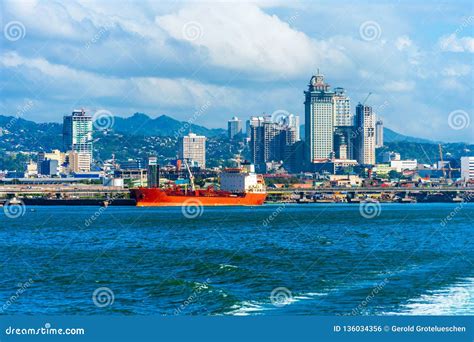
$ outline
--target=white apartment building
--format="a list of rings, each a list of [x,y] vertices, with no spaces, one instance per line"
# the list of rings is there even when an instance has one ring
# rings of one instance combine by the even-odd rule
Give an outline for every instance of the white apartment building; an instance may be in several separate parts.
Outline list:
[[[186,160],[190,165],[202,168],[206,167],[206,136],[199,136],[193,133],[190,133],[186,136],[180,137],[179,142],[179,159]]]

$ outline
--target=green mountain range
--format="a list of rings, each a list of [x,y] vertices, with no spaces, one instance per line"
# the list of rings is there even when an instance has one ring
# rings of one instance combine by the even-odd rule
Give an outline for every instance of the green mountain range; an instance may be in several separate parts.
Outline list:
[[[155,118],[154,119],[143,113],[136,113],[131,116],[125,118],[114,116],[114,124],[112,129],[116,132],[133,135],[154,136],[169,136],[182,135],[191,132],[209,137],[221,135],[227,132],[223,129],[209,129],[203,126],[197,125],[184,121],[178,121],[166,115],[162,115]]]
[[[237,153],[241,153],[244,158],[249,156],[248,149],[241,143],[228,141],[225,129],[211,129],[198,125],[176,120],[166,115],[162,115],[154,119],[145,114],[136,113],[128,118],[114,117],[112,127],[106,131],[95,131],[94,136],[94,155],[97,160],[110,159],[113,153],[118,160],[125,160],[129,158],[145,158],[150,155],[156,155],[163,161],[175,158],[177,151],[177,137],[190,131],[208,137],[207,149],[208,165],[215,166],[223,164]],[[62,149],[62,123],[38,123],[20,118],[0,115],[0,170],[5,169],[19,168],[29,158],[25,152],[49,151],[53,149]],[[400,153],[403,159],[417,159],[420,163],[432,164],[439,160],[439,151],[438,142],[402,135],[385,127],[384,132],[384,147],[377,149],[378,161],[384,151],[395,151]],[[463,143],[442,143],[443,155],[445,159],[458,159],[462,156],[473,155],[474,145]],[[304,126],[300,131],[304,133]]]

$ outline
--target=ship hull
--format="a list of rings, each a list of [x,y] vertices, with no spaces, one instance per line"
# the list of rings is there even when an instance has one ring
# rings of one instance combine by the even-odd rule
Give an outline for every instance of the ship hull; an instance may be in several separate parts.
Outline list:
[[[196,193],[184,194],[171,194],[159,188],[139,188],[131,190],[131,195],[136,201],[136,205],[140,207],[158,207],[191,205],[196,206],[253,206],[262,205],[266,198],[266,193],[255,193],[251,192],[238,194],[227,194],[222,195],[216,192],[197,191]]]

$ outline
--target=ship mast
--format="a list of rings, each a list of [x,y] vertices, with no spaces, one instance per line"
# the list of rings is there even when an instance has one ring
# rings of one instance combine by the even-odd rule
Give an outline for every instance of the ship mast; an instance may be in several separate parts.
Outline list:
[[[194,177],[186,160],[187,159],[183,159],[184,162],[187,170],[189,174],[189,178],[192,191],[194,192],[195,190]]]

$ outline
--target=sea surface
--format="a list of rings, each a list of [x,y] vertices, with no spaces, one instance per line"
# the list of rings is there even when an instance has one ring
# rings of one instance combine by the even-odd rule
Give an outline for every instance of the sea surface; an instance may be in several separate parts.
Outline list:
[[[8,217],[0,207],[0,314],[131,315],[441,315],[474,315],[474,204],[434,204],[374,204],[370,208],[355,204],[266,205],[259,207],[207,207],[184,211],[180,208],[92,207],[27,207],[15,217]]]

